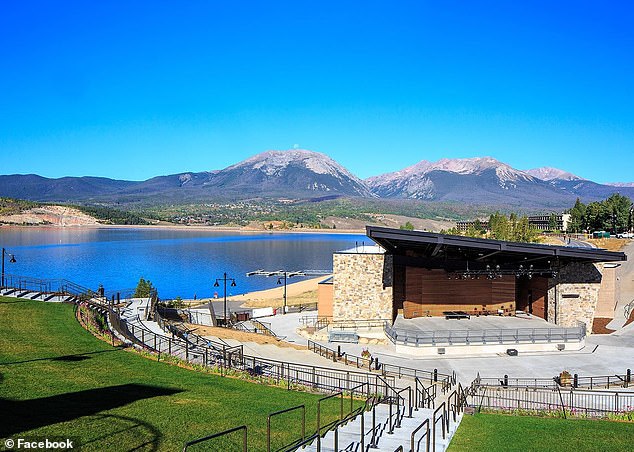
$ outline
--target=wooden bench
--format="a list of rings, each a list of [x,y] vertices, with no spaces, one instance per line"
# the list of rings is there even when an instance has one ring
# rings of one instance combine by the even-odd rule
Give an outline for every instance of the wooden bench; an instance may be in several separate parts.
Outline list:
[[[329,331],[329,342],[341,342],[354,343],[358,343],[359,337],[357,333],[352,331]]]

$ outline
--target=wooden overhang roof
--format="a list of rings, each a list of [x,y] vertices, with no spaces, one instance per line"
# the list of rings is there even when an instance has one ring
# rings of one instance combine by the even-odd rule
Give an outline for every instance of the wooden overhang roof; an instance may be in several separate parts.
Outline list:
[[[398,256],[404,256],[413,255],[435,260],[460,259],[478,261],[482,263],[491,262],[521,263],[531,261],[546,260],[560,262],[584,262],[591,263],[627,261],[627,256],[621,252],[613,252],[602,249],[546,245],[541,244],[513,242],[442,234],[420,231],[412,231],[382,227],[366,226],[366,234],[389,253]]]

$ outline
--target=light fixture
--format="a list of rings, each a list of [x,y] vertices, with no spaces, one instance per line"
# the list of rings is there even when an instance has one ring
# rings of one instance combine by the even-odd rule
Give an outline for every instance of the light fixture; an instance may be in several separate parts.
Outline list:
[[[216,281],[213,286],[215,287],[219,287],[219,283],[220,282]]]

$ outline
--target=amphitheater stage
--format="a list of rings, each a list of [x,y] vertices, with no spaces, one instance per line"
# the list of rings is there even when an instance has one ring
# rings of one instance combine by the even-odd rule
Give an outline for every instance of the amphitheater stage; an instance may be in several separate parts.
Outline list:
[[[505,353],[512,349],[521,352],[535,352],[571,350],[579,350],[585,346],[586,329],[584,325],[566,328],[550,323],[539,317],[526,314],[519,314],[515,316],[483,316],[466,318],[424,317],[405,319],[399,314],[392,327],[386,327],[386,334],[391,342],[395,344],[397,353],[422,356],[488,354]]]

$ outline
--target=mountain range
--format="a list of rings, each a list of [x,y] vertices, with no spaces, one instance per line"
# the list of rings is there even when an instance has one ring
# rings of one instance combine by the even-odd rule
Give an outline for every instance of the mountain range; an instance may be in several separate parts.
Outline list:
[[[109,203],[114,204],[166,204],[261,198],[322,200],[341,197],[356,198],[380,198],[422,200],[430,202],[457,202],[478,205],[514,207],[524,209],[563,209],[571,206],[577,197],[586,202],[604,199],[615,192],[634,198],[634,185],[629,183],[607,185],[593,182],[556,168],[545,167],[522,171],[490,157],[459,159],[443,159],[433,162],[424,160],[402,170],[361,180],[327,155],[307,150],[294,149],[283,151],[266,151],[221,170],[200,172],[189,172],[156,177],[143,181],[131,181],[94,177],[67,177],[51,179],[35,175],[0,175],[0,196],[47,202]]]

